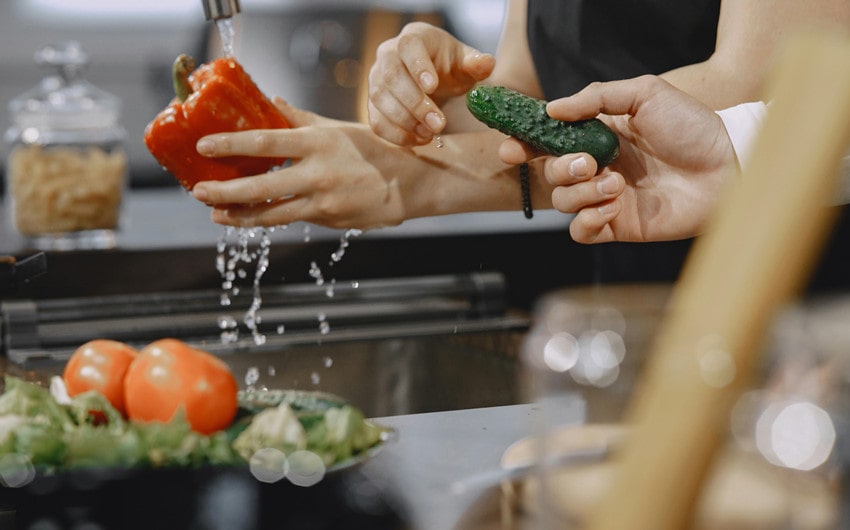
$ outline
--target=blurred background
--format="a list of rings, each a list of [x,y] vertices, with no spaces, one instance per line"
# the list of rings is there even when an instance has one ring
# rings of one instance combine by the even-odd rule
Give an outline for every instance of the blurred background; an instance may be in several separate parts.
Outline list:
[[[0,103],[0,121],[4,130],[11,124],[6,103],[34,86],[49,72],[36,65],[33,56],[44,45],[66,40],[78,40],[89,56],[89,65],[84,75],[92,84],[119,97],[122,102],[122,125],[127,129],[131,187],[176,186],[174,179],[160,169],[143,144],[144,127],[173,96],[170,75],[171,63],[179,53],[191,53],[200,61],[219,54],[217,29],[205,20],[201,0],[5,0],[0,3]],[[242,15],[235,17],[237,57],[265,93],[282,96],[297,106],[335,118],[357,120],[364,83],[377,43],[396,35],[404,24],[418,18],[449,28],[467,42],[485,51],[495,51],[503,13],[503,0],[308,0],[241,0]],[[9,147],[4,142],[0,153],[5,160]]]

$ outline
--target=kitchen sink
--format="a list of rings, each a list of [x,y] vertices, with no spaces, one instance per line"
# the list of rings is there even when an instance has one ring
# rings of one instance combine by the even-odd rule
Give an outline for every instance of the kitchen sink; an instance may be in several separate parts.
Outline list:
[[[61,372],[64,363],[76,347],[94,338],[112,338],[140,347],[159,338],[176,337],[218,355],[230,365],[242,388],[276,388],[318,390],[337,394],[362,409],[367,416],[375,417],[514,404],[521,401],[518,351],[529,321],[527,314],[507,308],[504,299],[504,279],[498,272],[375,279],[336,285],[331,299],[326,286],[314,284],[270,285],[262,288],[261,320],[254,333],[240,323],[253,298],[248,291],[232,299],[228,307],[221,306],[221,289],[75,297],[48,299],[17,299],[0,302],[4,372],[44,384]],[[239,323],[239,327],[222,332],[223,321]]]

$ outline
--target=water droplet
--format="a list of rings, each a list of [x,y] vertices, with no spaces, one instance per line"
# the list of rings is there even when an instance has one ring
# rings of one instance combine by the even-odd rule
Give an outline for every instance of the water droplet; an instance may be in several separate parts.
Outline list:
[[[318,385],[320,382],[320,376],[317,372],[313,372],[312,374],[311,372],[311,383],[314,385]]]
[[[260,376],[259,370],[256,366],[252,366],[247,369],[244,380],[247,386],[252,386],[256,384],[259,380]]]
[[[320,286],[324,284],[324,280],[323,275],[321,270],[318,266],[315,261],[312,261],[309,269],[308,273],[311,277],[315,279],[316,285]]]
[[[221,344],[231,344],[237,342],[238,338],[238,331],[224,331],[220,334]]]
[[[333,364],[333,359],[330,357],[325,357],[323,360],[323,364],[325,368],[330,368]]]
[[[284,334],[285,330],[285,326],[282,324],[277,326],[277,333],[280,335]]]
[[[218,319],[218,325],[220,329],[225,330],[234,329],[237,327],[237,323],[236,319],[231,316],[227,315],[225,316],[220,316]]]
[[[438,148],[443,148],[444,146],[444,142],[441,135],[436,135],[434,138],[435,146]]]

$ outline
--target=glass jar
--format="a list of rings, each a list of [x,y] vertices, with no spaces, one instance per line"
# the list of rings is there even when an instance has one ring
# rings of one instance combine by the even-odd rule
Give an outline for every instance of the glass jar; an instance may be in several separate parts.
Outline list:
[[[122,196],[127,180],[127,157],[123,147],[126,134],[120,123],[120,100],[83,79],[82,73],[88,63],[87,55],[78,42],[71,41],[42,47],[35,55],[35,62],[52,70],[37,86],[13,99],[8,106],[12,124],[4,136],[10,148],[6,166],[8,207],[14,228],[35,248],[43,250],[60,250],[109,248],[115,245],[115,232],[118,227]]]

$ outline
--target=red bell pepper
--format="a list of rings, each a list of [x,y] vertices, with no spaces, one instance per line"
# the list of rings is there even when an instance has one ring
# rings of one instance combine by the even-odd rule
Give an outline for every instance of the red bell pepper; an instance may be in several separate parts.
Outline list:
[[[148,149],[162,166],[176,177],[182,186],[190,191],[197,182],[207,180],[225,180],[262,173],[285,162],[285,158],[271,158],[240,156],[211,158],[200,155],[196,149],[196,143],[202,137],[214,133],[261,129],[289,128],[290,124],[279,110],[259,89],[239,63],[232,58],[220,58],[194,69],[194,62],[190,56],[182,55],[174,63],[173,73],[176,98],[146,126],[144,138]]]

